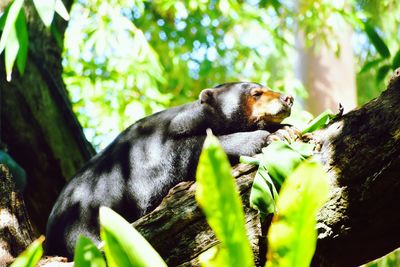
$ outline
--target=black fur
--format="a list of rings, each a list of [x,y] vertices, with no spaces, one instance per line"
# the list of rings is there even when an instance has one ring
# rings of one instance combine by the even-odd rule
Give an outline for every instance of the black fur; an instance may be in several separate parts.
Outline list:
[[[231,83],[221,85],[213,89],[207,89],[200,96],[198,101],[166,110],[152,115],[141,120],[132,125],[119,135],[107,148],[91,159],[73,179],[64,188],[54,206],[48,220],[46,238],[46,254],[72,257],[76,239],[80,233],[99,243],[98,210],[100,206],[109,206],[129,221],[133,221],[154,209],[173,186],[182,181],[194,179],[199,157],[205,137],[207,128],[211,128],[214,134],[218,136],[232,163],[237,162],[240,155],[255,155],[267,144],[270,133],[267,129],[258,129],[257,125],[249,122],[243,109],[245,99],[252,88],[262,86],[254,83]],[[280,128],[275,124],[270,124],[271,129]]]

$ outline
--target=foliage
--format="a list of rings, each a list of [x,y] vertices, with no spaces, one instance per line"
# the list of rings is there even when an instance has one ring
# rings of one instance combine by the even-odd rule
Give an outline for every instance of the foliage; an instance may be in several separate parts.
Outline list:
[[[103,147],[121,131],[133,122],[144,116],[162,109],[196,99],[200,90],[224,82],[242,80],[252,80],[267,84],[274,89],[301,96],[305,94],[302,86],[291,71],[294,54],[293,46],[285,43],[294,43],[294,39],[287,29],[281,30],[281,23],[277,20],[275,8],[268,0],[257,3],[229,1],[133,1],[118,1],[79,1],[73,6],[70,23],[66,33],[64,60],[64,79],[71,94],[74,109],[85,129],[87,136],[96,146]]]
[[[273,220],[268,233],[268,244],[267,267],[274,266],[286,267],[295,266],[310,266],[311,260],[315,250],[317,240],[316,221],[316,216],[318,211],[327,199],[328,191],[327,174],[319,163],[311,161],[305,161],[287,178],[282,188],[277,204],[277,214],[274,215]]]
[[[79,267],[106,267],[106,264],[102,254],[100,251],[93,242],[89,239],[83,236],[79,236],[79,237],[77,241],[74,253],[74,266]]]
[[[196,176],[196,199],[205,214],[208,223],[213,230],[220,243],[217,248],[207,252],[199,258],[203,266],[254,266],[253,256],[249,242],[246,235],[244,212],[243,212],[241,200],[236,188],[235,181],[231,174],[231,168],[228,159],[217,138],[209,130],[208,132],[200,158]]]
[[[261,219],[264,220],[267,215],[276,212],[276,202],[278,198],[278,192],[282,185],[286,177],[290,175],[298,166],[301,162],[312,155],[312,150],[314,146],[310,144],[298,143],[289,144],[286,142],[279,141],[273,143],[262,150],[262,155],[260,159],[259,165],[250,194],[250,205],[260,212]]]
[[[43,253],[43,251],[42,244],[44,240],[44,236],[41,236],[30,245],[28,247],[25,251],[18,256],[16,260],[12,263],[10,267],[35,267],[37,263],[40,259]]]
[[[0,18],[0,29],[2,32],[0,42],[0,55],[5,49],[5,61],[7,81],[11,81],[11,77],[12,71],[15,61],[17,61],[17,68],[21,75],[24,73],[28,51],[28,35],[25,14],[25,12],[23,8],[24,0],[15,0],[10,3]],[[63,4],[62,0],[50,0],[46,1],[38,0],[32,0],[43,22],[47,27],[51,24],[55,12],[67,20],[69,19],[68,13]]]
[[[100,207],[100,224],[101,228],[100,233],[101,237],[104,242],[104,250],[107,261],[107,265],[111,267],[119,267],[150,266],[154,267],[161,266],[167,266],[159,255],[143,237],[124,219],[119,215],[107,207]]]

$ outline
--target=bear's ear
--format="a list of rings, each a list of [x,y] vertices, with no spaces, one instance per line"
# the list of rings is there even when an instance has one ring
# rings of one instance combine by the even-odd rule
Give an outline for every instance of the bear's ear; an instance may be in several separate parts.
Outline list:
[[[214,97],[214,93],[215,89],[208,89],[210,88],[202,90],[199,96],[199,99],[201,104],[205,103],[212,104],[213,101],[215,96]]]

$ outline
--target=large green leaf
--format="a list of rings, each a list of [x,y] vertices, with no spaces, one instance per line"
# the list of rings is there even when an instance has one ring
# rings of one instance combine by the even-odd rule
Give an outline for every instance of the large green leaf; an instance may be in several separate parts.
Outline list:
[[[208,223],[221,243],[217,250],[214,250],[201,257],[202,264],[209,266],[238,266],[243,267],[250,266],[254,266],[253,256],[249,242],[246,235],[244,212],[242,208],[242,203],[236,187],[235,181],[231,174],[231,168],[228,159],[217,138],[209,131],[206,138],[200,158],[196,176],[196,199],[205,214]]]
[[[50,26],[53,19],[56,5],[56,0],[33,0],[34,4],[39,15],[46,27]]]
[[[14,0],[10,6],[8,10],[8,11],[3,30],[0,41],[0,53],[5,49],[9,36],[12,31],[15,31],[15,22],[20,11],[22,7],[23,1],[24,0]]]
[[[96,246],[90,239],[83,236],[79,236],[78,240],[75,247],[74,256],[74,266],[77,267],[106,267],[106,264],[103,256],[99,249]]]
[[[27,59],[28,49],[28,34],[25,16],[24,10],[22,9],[19,14],[17,18],[15,26],[16,26],[19,45],[19,50],[17,56],[17,66],[20,73],[22,76],[24,73]]]
[[[104,242],[104,249],[107,261],[108,267],[151,267],[166,266],[165,262],[149,243],[142,237],[140,233],[123,218],[112,210],[106,207],[100,207],[100,215],[101,237]]]
[[[309,266],[315,250],[317,237],[316,226],[316,214],[326,200],[328,195],[328,185],[327,174],[319,163],[311,161],[305,161],[288,177],[282,187],[277,205],[278,212],[274,217],[268,233],[268,244],[267,267],[277,266],[282,267],[303,267]]]
[[[376,30],[369,22],[365,22],[364,25],[364,29],[369,39],[374,46],[375,48],[378,52],[383,58],[389,58],[390,56],[390,52],[387,46]]]
[[[41,236],[30,245],[28,247],[25,251],[18,256],[16,260],[12,263],[10,267],[35,267],[37,262],[39,261],[43,253],[43,251],[42,244],[44,240],[44,236]]]
[[[286,177],[290,175],[301,162],[312,155],[313,147],[315,145],[297,142],[290,144],[282,141],[278,141],[271,144],[262,150],[263,153],[260,162],[259,168],[255,177],[251,191],[250,198],[250,205],[259,211],[262,220],[269,214],[276,212],[276,201],[278,197],[278,193],[277,193]]]

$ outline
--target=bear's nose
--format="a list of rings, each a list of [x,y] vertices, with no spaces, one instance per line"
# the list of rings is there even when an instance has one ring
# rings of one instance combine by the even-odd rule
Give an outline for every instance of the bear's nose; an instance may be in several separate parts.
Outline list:
[[[292,106],[294,101],[294,100],[293,96],[289,95],[282,95],[281,98],[282,101],[289,106]]]

